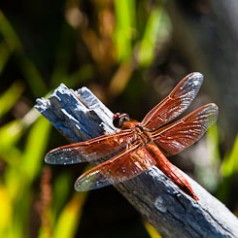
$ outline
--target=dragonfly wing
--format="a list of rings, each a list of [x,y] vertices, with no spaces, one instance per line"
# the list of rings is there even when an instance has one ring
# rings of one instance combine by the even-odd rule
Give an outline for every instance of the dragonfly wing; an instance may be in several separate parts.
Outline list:
[[[211,103],[201,107],[179,120],[173,123],[152,132],[151,133],[152,138],[155,143],[167,156],[176,154],[181,151],[188,147],[194,143],[201,138],[201,137],[212,124],[216,121],[218,113],[218,108],[216,104]]]
[[[75,184],[75,189],[78,191],[85,191],[89,190],[96,189],[107,186],[111,184],[116,184],[130,179],[140,174],[145,171],[152,166],[156,164],[155,160],[151,156],[146,150],[144,146],[140,146],[140,144],[134,145],[127,149],[122,153],[103,163],[97,166],[83,174],[78,178]]]
[[[141,123],[143,127],[150,129],[148,130],[153,130],[158,128],[174,119],[187,109],[188,107],[196,96],[198,92],[203,81],[203,75],[199,73],[193,73],[188,75],[180,81],[177,85],[168,96],[157,105],[146,115]]]
[[[99,160],[99,159],[112,156],[117,153],[121,151],[129,144],[133,142],[133,132],[130,130],[124,130],[119,132],[107,135],[103,135],[99,137],[83,142],[81,142],[59,147],[48,152],[45,158],[45,161],[50,164],[71,164],[83,162],[87,162]]]

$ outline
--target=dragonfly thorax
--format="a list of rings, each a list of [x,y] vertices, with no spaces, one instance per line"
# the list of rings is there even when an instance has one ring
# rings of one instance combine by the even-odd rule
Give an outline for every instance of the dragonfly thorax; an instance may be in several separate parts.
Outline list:
[[[138,124],[134,126],[133,131],[134,129],[134,133],[137,139],[141,140],[144,143],[142,144],[146,144],[152,141],[152,140],[150,136],[146,130],[139,124],[141,123],[138,123]]]

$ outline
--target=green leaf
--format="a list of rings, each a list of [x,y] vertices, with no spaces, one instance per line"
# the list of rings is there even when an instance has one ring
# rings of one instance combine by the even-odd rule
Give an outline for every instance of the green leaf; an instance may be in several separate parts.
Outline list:
[[[21,137],[22,135],[29,126],[39,117],[39,114],[34,110],[36,109],[32,109],[21,119],[17,119],[10,122],[6,124],[0,128],[0,155],[3,155],[4,153],[11,153],[11,151],[17,142]],[[7,154],[6,155],[7,158]]]
[[[236,172],[238,172],[238,140],[238,136],[237,134],[231,153],[227,156],[225,156],[225,158],[222,163],[221,168],[222,173],[225,177],[229,177]]]
[[[86,197],[87,193],[75,193],[73,197],[65,207],[61,213],[55,227],[54,233],[54,237],[62,238],[69,237],[74,237],[77,230],[78,225],[80,221],[81,213],[82,215],[82,208],[85,202]]]
[[[26,175],[29,183],[32,179],[34,179],[42,165],[43,159],[47,145],[49,136],[50,128],[50,124],[45,118],[41,117],[40,117],[36,123],[35,123],[30,132],[28,137],[24,155],[22,159],[22,168]]]
[[[73,186],[72,176],[70,176],[71,174],[63,172],[64,173],[59,174],[55,180],[53,186],[53,193],[55,198],[57,198],[54,202],[52,212],[53,210],[53,218],[56,218],[59,214],[59,212],[62,208],[66,201],[68,197],[68,195]],[[69,169],[70,171],[70,168]]]
[[[40,73],[34,63],[27,57],[23,54],[18,54],[20,55],[17,55],[19,65],[31,89],[31,91],[35,97],[39,97],[47,93],[47,88],[44,81],[41,76]]]
[[[2,42],[0,45],[0,74],[1,74],[5,66],[8,61],[9,57],[10,57],[11,53],[10,49],[8,47],[5,42]]]
[[[159,36],[159,33],[161,29],[161,20],[163,12],[162,8],[161,7],[153,10],[150,15],[148,20],[147,23],[143,38],[141,42],[139,51],[138,60],[140,64],[140,65],[145,66],[149,65],[152,61],[154,57],[155,51],[156,42]]]
[[[14,145],[20,138],[22,134],[23,130],[23,128],[21,120],[15,120],[6,124],[0,128],[0,154],[2,157],[2,158],[6,157],[7,158],[10,150],[13,150]]]
[[[8,21],[3,13],[3,12],[0,11],[0,32],[3,36],[3,37],[6,42],[8,46],[11,51],[22,51],[22,46],[18,36],[17,35],[11,25]]]
[[[0,120],[3,116],[3,115],[7,113],[14,105],[18,100],[22,94],[24,89],[24,88],[23,84],[17,81],[13,83],[8,90],[3,93],[0,97]]]
[[[126,60],[131,56],[132,52],[132,41],[134,36],[135,30],[135,1],[133,0],[116,0],[115,2],[116,18],[115,40],[116,43],[117,53],[118,60],[122,61]]]

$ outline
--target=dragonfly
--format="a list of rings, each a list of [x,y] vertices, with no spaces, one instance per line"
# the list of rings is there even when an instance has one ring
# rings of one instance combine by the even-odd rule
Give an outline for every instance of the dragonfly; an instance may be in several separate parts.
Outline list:
[[[174,120],[179,116],[187,109],[197,94],[203,81],[203,75],[197,72],[194,72],[184,77],[175,87],[170,94],[154,107],[144,118],[141,122],[136,121],[129,118],[128,114],[122,113],[116,113],[113,117],[113,125],[119,129],[111,134],[106,134],[86,141],[62,146],[52,150],[45,155],[45,162],[51,164],[72,164],[84,162],[95,162],[99,164],[85,172],[76,180],[75,185],[76,191],[86,191],[120,183],[133,178],[141,174],[149,169],[153,166],[157,166],[161,171],[181,189],[195,200],[199,200],[193,189],[181,171],[167,159],[167,156],[174,155],[182,151],[190,146],[200,139],[211,125],[216,121],[218,114],[218,108],[216,104],[212,103],[207,104],[200,107],[182,118]]]

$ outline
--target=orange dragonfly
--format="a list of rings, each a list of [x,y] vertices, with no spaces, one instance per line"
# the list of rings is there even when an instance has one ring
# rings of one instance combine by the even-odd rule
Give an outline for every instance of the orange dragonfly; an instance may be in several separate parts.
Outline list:
[[[199,73],[191,73],[180,81],[168,96],[153,108],[144,118],[141,123],[130,119],[128,115],[123,113],[116,113],[113,118],[113,124],[121,130],[114,133],[100,136],[90,140],[59,147],[50,151],[45,157],[45,161],[50,164],[71,164],[85,162],[100,161],[104,158],[105,161],[84,173],[75,181],[75,189],[78,191],[85,191],[93,189],[97,189],[112,184],[116,184],[130,179],[142,173],[155,165],[186,193],[196,200],[198,199],[191,186],[182,174],[166,157],[180,152],[195,143],[217,119],[218,111],[217,105],[212,103],[202,106],[189,114],[176,121],[169,123],[186,110],[196,96],[203,81],[203,76]]]

